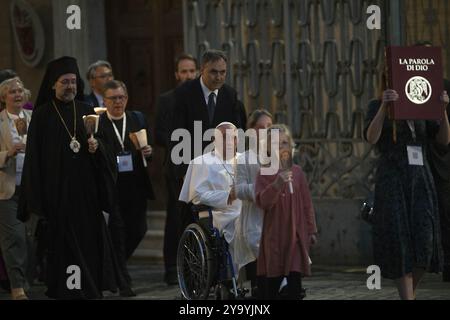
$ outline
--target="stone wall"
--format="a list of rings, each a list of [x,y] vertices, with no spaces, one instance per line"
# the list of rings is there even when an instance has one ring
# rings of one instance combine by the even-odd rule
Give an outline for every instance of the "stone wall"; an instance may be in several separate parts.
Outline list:
[[[24,82],[26,87],[30,89],[32,93],[32,101],[34,101],[38,92],[41,80],[45,71],[45,63],[53,57],[53,34],[52,11],[51,0],[28,0],[28,3],[34,8],[40,19],[44,29],[46,46],[44,55],[42,60],[38,66],[34,68],[29,67],[24,64],[19,55],[13,35],[10,18],[10,0],[0,2],[0,69],[10,68],[15,70]]]
[[[371,265],[373,260],[372,249],[372,240],[371,227],[359,217],[359,210],[363,200],[346,200],[342,199],[338,201],[334,199],[313,199],[314,206],[316,211],[316,220],[319,234],[317,245],[312,248],[311,255],[312,264],[327,265],[336,265],[347,266],[358,265],[367,266]]]
[[[16,71],[32,93],[32,102],[36,98],[47,62],[62,55],[70,55],[76,57],[79,62],[80,71],[83,77],[89,64],[97,59],[107,59],[106,40],[104,17],[104,5],[102,0],[93,1],[89,0],[26,0],[35,10],[40,19],[44,29],[45,39],[45,53],[39,65],[33,68],[24,64],[19,55],[14,38],[10,18],[10,0],[1,0],[0,5],[0,69],[10,68]],[[78,4],[82,11],[82,30],[67,30],[66,25],[67,14],[65,9],[72,4]],[[86,82],[85,88],[86,94],[89,90]]]

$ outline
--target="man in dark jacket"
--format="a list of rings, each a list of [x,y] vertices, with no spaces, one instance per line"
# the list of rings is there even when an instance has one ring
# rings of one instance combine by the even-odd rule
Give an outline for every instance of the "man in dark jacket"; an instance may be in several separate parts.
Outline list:
[[[110,63],[106,61],[99,60],[91,64],[88,69],[86,76],[92,91],[90,94],[85,97],[85,102],[94,108],[97,107],[104,107],[103,102],[103,95],[102,97],[103,86],[109,81],[114,79],[112,68]]]
[[[225,83],[227,72],[227,57],[222,51],[214,50],[210,50],[205,52],[202,58],[201,69],[201,76],[194,80],[185,82],[175,90],[175,106],[174,129],[185,129],[191,134],[191,153],[190,160],[201,155],[204,149],[211,141],[204,141],[201,143],[202,147],[200,154],[198,154],[199,150],[194,150],[194,138],[202,138],[206,130],[213,129],[222,122],[231,122],[238,128],[245,129],[247,118],[245,108],[243,104],[238,98],[236,90]],[[177,167],[177,178],[182,179],[187,169],[188,163],[183,163]],[[202,137],[194,137],[195,122],[201,123],[202,129],[201,131]],[[172,147],[179,143],[176,141],[172,141]]]
[[[164,252],[165,274],[164,280],[169,285],[174,285],[178,283],[176,271],[176,260],[179,235],[181,231],[180,221],[179,204],[177,203],[179,191],[182,187],[176,183],[174,172],[174,167],[170,160],[170,144],[171,128],[174,116],[175,94],[175,88],[159,96],[157,103],[157,112],[155,126],[155,141],[157,145],[163,148],[165,152],[164,167],[164,171],[167,189],[167,197],[166,218],[164,238]],[[179,86],[186,81],[195,79],[197,75],[197,62],[195,58],[188,54],[182,54],[176,59],[175,66],[175,77]]]

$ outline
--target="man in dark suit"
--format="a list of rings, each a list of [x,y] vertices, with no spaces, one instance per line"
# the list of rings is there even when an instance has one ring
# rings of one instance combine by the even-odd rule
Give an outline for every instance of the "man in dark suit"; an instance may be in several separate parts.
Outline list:
[[[99,60],[88,67],[87,75],[86,76],[89,83],[92,91],[89,95],[85,96],[85,102],[92,107],[104,107],[103,102],[103,98],[102,94],[103,86],[109,81],[113,80],[114,78],[110,62]]]
[[[201,122],[202,128],[202,137],[207,129],[213,129],[222,122],[231,122],[238,128],[245,129],[247,119],[245,107],[242,102],[238,99],[236,90],[225,83],[227,72],[227,57],[222,51],[214,50],[209,50],[204,53],[201,64],[201,76],[194,80],[188,81],[180,86],[175,90],[175,106],[174,129],[185,129],[189,131],[191,139],[199,137],[194,137],[194,128],[195,122]],[[187,169],[188,162],[181,165],[177,166],[178,178],[182,179]],[[191,159],[201,155],[198,150],[194,150],[192,142]],[[211,143],[210,141],[202,141],[202,152],[207,145]],[[172,141],[172,147],[179,143],[176,141]]]
[[[180,215],[177,204],[178,194],[181,187],[175,183],[174,168],[170,160],[170,147],[171,125],[173,120],[173,116],[175,100],[175,88],[160,95],[157,101],[157,111],[155,125],[155,141],[157,145],[163,148],[165,152],[164,167],[164,171],[167,188],[167,192],[168,198],[166,210],[166,218],[164,238],[164,251],[165,275],[164,280],[169,285],[174,285],[178,283],[176,271],[176,263],[178,240]],[[197,75],[197,62],[195,58],[188,54],[182,54],[175,60],[175,77],[179,86],[186,81],[195,79]]]

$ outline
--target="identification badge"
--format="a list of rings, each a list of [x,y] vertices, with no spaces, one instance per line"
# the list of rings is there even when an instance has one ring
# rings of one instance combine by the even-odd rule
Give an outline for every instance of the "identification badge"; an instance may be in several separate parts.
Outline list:
[[[131,153],[122,153],[117,156],[118,171],[121,172],[129,172],[133,171],[133,162]]]
[[[23,172],[23,168],[25,156],[25,153],[18,153],[16,156],[16,173],[21,173]]]
[[[424,165],[423,156],[423,151],[421,146],[407,146],[407,150],[408,156],[409,165],[422,166]]]

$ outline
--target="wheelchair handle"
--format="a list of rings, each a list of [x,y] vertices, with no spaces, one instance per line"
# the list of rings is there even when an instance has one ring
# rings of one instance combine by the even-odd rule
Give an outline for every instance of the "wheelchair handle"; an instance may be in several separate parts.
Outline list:
[[[204,211],[208,211],[212,210],[212,207],[206,205],[202,205],[200,204],[198,205],[192,205],[191,210],[194,213],[196,213]]]

